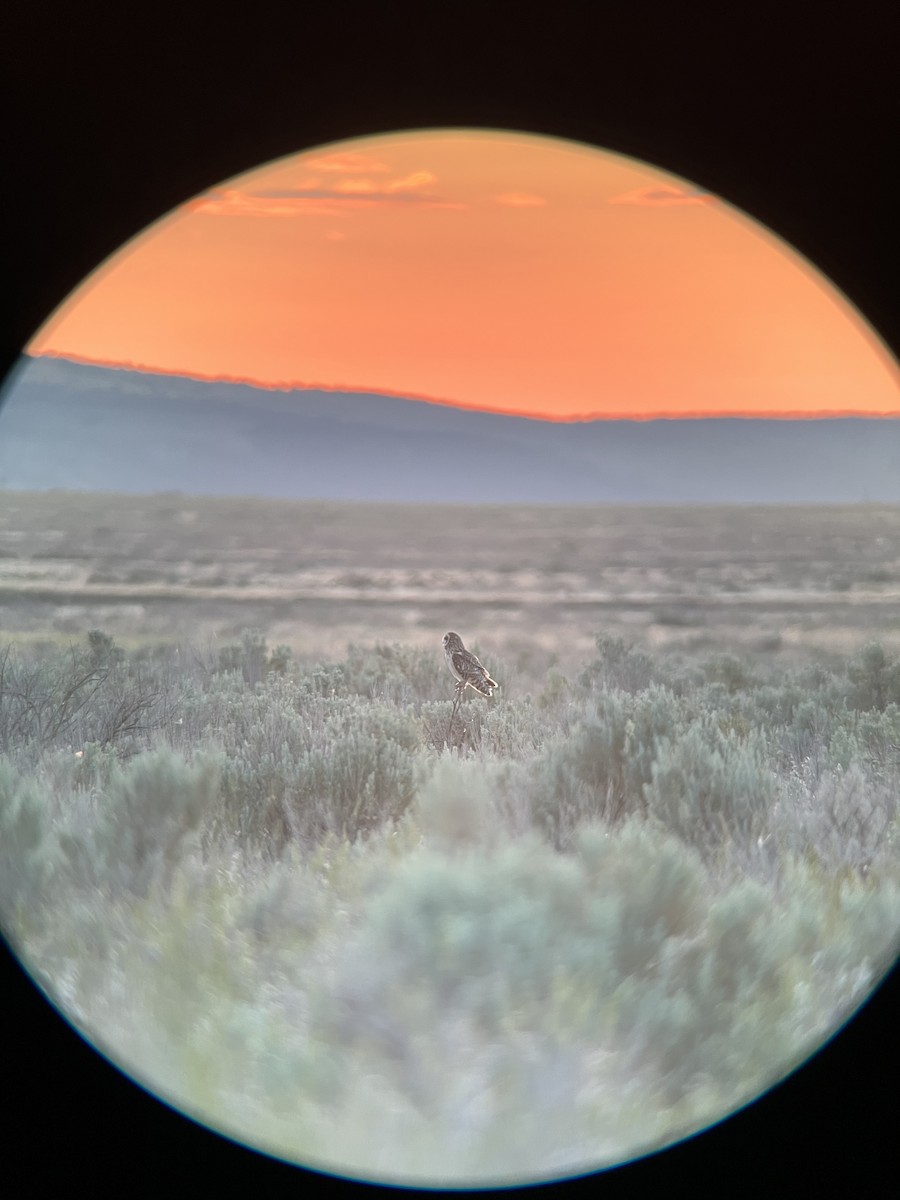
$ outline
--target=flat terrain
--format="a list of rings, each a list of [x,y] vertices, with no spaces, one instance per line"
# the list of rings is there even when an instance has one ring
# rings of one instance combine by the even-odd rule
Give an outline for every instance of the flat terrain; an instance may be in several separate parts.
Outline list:
[[[12,945],[73,1026],[166,1102],[265,1152],[358,1178],[462,1188],[541,1180],[617,1162],[701,1130],[759,1095],[841,1027],[896,958],[900,911],[900,671],[900,507],[791,508],[425,507],[74,493],[0,493],[0,919]],[[439,639],[449,627],[462,632],[502,686],[490,703],[473,694],[456,714]],[[752,655],[751,670],[721,659],[686,668],[673,658]],[[628,653],[596,634],[620,635],[648,652]],[[845,658],[873,639],[887,650]]]
[[[348,643],[396,642],[436,647],[449,627],[529,677],[552,665],[573,666],[591,657],[596,633],[607,632],[656,650],[706,654],[719,649],[790,660],[847,653],[873,638],[900,650],[900,510],[898,506],[793,507],[427,506],[72,492],[0,492],[0,641],[61,640],[99,627],[127,645],[186,639],[230,640],[247,627],[259,627],[271,644],[288,643],[301,658],[342,655]]]

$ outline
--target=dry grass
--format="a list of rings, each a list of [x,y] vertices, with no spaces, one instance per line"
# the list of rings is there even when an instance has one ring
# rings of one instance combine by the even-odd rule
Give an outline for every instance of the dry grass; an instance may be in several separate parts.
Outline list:
[[[0,516],[0,640],[59,640],[100,626],[126,646],[159,641],[231,638],[250,625],[303,656],[342,655],[349,642],[395,641],[425,647],[450,627],[481,640],[527,676],[585,661],[600,630],[661,652],[705,653],[726,648],[788,661],[850,653],[872,637],[900,650],[900,508],[890,506],[800,507],[412,506],[155,495],[147,497],[65,492],[4,493]]]
[[[621,1160],[703,1128],[767,1086],[843,1024],[895,957],[900,908],[897,855],[900,509],[409,508],[210,499],[7,493],[0,511],[0,642],[15,642],[4,662],[7,754],[0,763],[0,908],[12,941],[70,1020],[158,1093],[219,1129],[278,1155],[371,1179],[459,1183],[536,1180]],[[492,703],[472,696],[448,738],[452,685],[438,641],[446,628],[459,629],[503,685]],[[791,666],[878,641],[833,670]]]

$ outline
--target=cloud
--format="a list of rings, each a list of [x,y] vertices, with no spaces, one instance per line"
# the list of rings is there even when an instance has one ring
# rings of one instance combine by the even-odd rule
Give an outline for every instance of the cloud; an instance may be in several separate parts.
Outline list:
[[[608,204],[656,207],[666,207],[678,205],[707,205],[715,201],[715,196],[697,191],[686,191],[674,185],[653,185],[639,188],[610,199]]]
[[[217,216],[248,217],[292,217],[300,215],[335,215],[340,209],[327,200],[329,193],[308,191],[301,192],[284,189],[263,191],[258,193],[247,193],[234,189],[219,189],[200,196],[186,203],[183,208],[187,213]]]
[[[432,173],[426,170],[417,170],[406,176],[389,182],[386,186],[386,191],[391,192],[418,190],[437,181],[437,177]]]
[[[257,199],[270,200],[292,200],[307,197],[326,197],[335,195],[334,190],[320,188],[316,179],[300,186],[279,188],[267,188],[245,193],[231,193],[235,195],[239,194]]]
[[[241,216],[260,216],[337,215],[350,209],[377,205],[406,204],[438,208],[463,208],[468,206],[441,199],[430,188],[438,179],[431,171],[419,170],[393,179],[376,181],[366,176],[355,176],[337,181],[333,186],[323,186],[318,178],[310,177],[294,187],[266,188],[245,192],[235,189],[216,189],[190,202],[184,207],[188,212],[212,215]]]
[[[507,192],[494,197],[495,202],[501,205],[510,207],[521,208],[541,207],[546,204],[546,200],[542,197],[535,194],[523,192]]]
[[[304,160],[304,165],[314,170],[330,172],[346,172],[350,173],[369,172],[381,173],[391,170],[388,165],[368,155],[350,152],[337,152],[319,156]]]

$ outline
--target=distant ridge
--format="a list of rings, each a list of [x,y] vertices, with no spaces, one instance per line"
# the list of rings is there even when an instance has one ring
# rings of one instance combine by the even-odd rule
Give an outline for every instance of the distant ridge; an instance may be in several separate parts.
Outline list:
[[[131,362],[111,362],[88,357],[47,351],[38,357],[23,356],[26,362],[59,361],[139,374],[184,379],[200,382],[245,385],[265,391],[335,393],[394,397],[468,411],[485,412],[545,422],[576,424],[597,421],[631,421],[717,419],[741,419],[800,420],[842,418],[900,419],[900,408],[891,412],[865,412],[858,409],[807,411],[800,410],[766,414],[748,411],[731,412],[726,415],[703,411],[639,413],[600,411],[570,415],[546,414],[512,408],[493,408],[470,404],[459,400],[422,393],[397,391],[383,388],[373,389],[351,385],[301,381],[262,381],[242,376],[215,375],[167,369]]]
[[[710,418],[551,422],[390,395],[317,389],[285,390],[91,364],[53,357],[23,358],[5,387],[0,419],[0,487],[25,490],[55,488],[136,492],[165,491],[333,499],[489,503],[809,503],[900,502],[900,418],[846,417],[810,419]]]

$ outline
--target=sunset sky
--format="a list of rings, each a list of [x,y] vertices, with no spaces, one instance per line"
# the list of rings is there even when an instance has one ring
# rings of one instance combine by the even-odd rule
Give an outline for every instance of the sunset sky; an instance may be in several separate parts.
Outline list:
[[[900,412],[896,368],[885,349],[847,301],[788,247],[725,203],[688,183],[626,158],[569,143],[517,134],[451,131],[366,138],[299,154],[231,180],[168,215],[104,264],[49,320],[26,350],[201,376],[241,378],[257,383],[380,391],[556,419],[591,416],[780,415]]]

